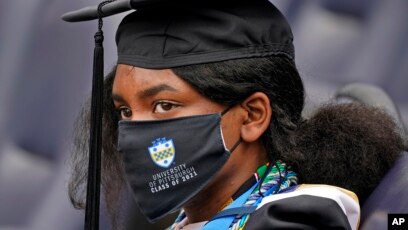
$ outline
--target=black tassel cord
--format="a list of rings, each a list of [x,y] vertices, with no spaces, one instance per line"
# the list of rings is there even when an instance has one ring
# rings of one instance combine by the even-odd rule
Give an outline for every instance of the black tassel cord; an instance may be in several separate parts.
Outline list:
[[[102,135],[103,98],[104,65],[104,59],[103,55],[104,51],[103,46],[103,40],[104,40],[102,28],[103,24],[102,17],[102,7],[113,0],[101,2],[98,6],[98,32],[94,35],[95,40],[93,73],[92,88],[91,111],[90,138],[89,143],[89,164],[88,169],[87,192],[86,200],[85,221],[84,230],[99,230],[99,215],[100,193],[101,169],[101,157]]]

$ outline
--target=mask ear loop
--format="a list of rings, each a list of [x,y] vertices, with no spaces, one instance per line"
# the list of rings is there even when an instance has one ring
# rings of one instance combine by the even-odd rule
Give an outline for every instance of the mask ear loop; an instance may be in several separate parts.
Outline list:
[[[238,146],[242,141],[241,136],[238,141],[231,147],[229,151],[230,153],[231,155],[232,153]],[[221,112],[221,117],[227,113],[231,108],[235,106],[234,103],[233,105],[229,105],[226,109]]]
[[[232,146],[230,150],[229,151],[231,155],[232,153],[238,146],[242,141],[241,136],[238,141]]]

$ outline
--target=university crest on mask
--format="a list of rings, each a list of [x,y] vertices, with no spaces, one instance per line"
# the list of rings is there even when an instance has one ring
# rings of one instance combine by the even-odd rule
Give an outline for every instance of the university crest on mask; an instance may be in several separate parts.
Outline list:
[[[171,139],[166,140],[166,138],[158,138],[152,142],[152,146],[148,147],[149,152],[152,159],[154,163],[161,167],[166,168],[168,168],[174,160],[175,156],[175,150],[173,142],[173,140]]]

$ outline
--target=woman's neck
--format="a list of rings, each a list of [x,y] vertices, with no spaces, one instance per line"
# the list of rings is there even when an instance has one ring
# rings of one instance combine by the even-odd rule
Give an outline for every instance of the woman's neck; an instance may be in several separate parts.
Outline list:
[[[188,219],[189,223],[194,223],[209,220],[217,213],[223,209],[231,200],[231,198],[246,181],[256,172],[257,168],[267,162],[266,154],[259,154],[259,149],[257,149],[258,154],[250,154],[254,153],[254,149],[248,149],[244,150],[246,160],[237,156],[231,157],[228,161],[214,178],[211,183],[207,186],[183,207],[183,208]],[[238,151],[233,154],[237,154]]]

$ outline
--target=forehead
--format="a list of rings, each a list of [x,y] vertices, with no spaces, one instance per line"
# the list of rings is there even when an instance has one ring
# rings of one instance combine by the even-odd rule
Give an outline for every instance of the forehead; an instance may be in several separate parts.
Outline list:
[[[189,84],[173,73],[172,69],[149,69],[131,66],[127,65],[119,64],[117,67],[112,92],[113,94],[134,93],[144,91],[148,91],[152,89],[168,91],[191,92],[196,90]]]
[[[164,80],[167,81],[182,80],[176,75],[175,75],[171,69],[154,69],[142,68],[124,64],[118,64],[116,70],[115,76],[115,80],[125,78],[129,78],[128,80],[132,79],[139,82],[150,81],[160,81]]]

